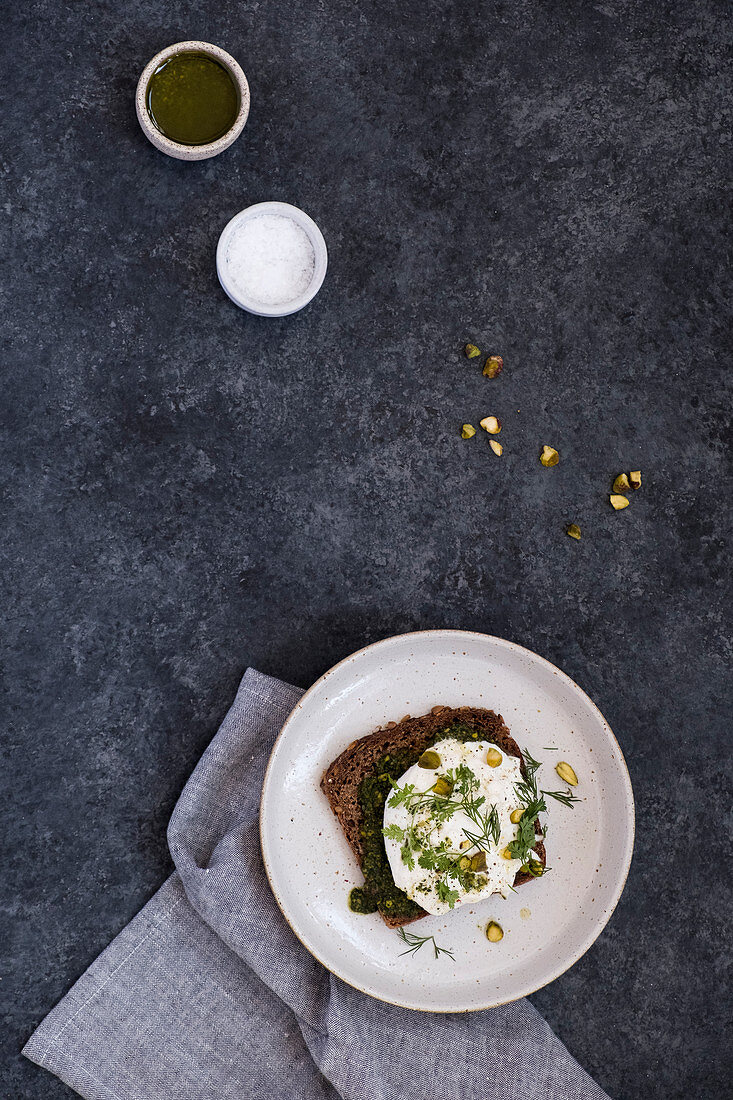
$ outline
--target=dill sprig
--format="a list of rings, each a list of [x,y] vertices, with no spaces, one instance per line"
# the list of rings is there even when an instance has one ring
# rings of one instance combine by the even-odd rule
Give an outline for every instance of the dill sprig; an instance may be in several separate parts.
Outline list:
[[[567,792],[542,790],[538,788],[536,775],[541,765],[525,748],[523,752],[525,763],[525,773],[521,782],[515,785],[515,792],[525,808],[520,820],[516,838],[507,846],[513,858],[521,859],[526,864],[537,841],[535,826],[539,814],[548,812],[545,796],[551,797],[571,809],[574,803],[580,801],[568,788]],[[545,837],[548,829],[544,827],[540,836]]]
[[[525,773],[519,783],[515,784],[515,793],[525,808],[518,825],[516,838],[508,844],[508,849],[513,859],[519,859],[525,864],[537,841],[537,837],[535,825],[539,815],[548,810],[542,793],[537,790],[536,774],[542,764],[532,757],[526,747],[523,751],[525,766]]]
[[[523,753],[525,761],[525,765],[528,775],[533,777],[542,765],[540,762],[533,758],[526,747],[524,748]]]
[[[572,808],[573,804],[582,800],[575,795],[574,796],[569,788],[566,792],[558,791],[550,791],[542,790],[542,794],[551,797],[567,807]]]
[[[414,933],[405,932],[401,926],[397,931],[399,936],[408,946],[405,951],[400,952],[400,956],[408,954],[415,954],[425,943],[432,942],[435,960],[439,958],[440,954],[445,954],[455,961],[453,951],[437,945],[434,936],[420,936]]]
[[[439,794],[431,789],[423,792],[415,790],[414,784],[408,784],[401,788],[395,784],[387,805],[393,808],[403,805],[412,813],[425,809],[440,822],[447,820],[462,806],[462,802]]]
[[[522,820],[523,822],[533,811],[535,819],[539,812],[546,812],[547,807],[542,796],[537,787],[536,774],[541,766],[540,762],[534,759],[526,748],[523,751],[525,763],[525,773],[519,783],[515,784],[515,791],[521,803],[526,807]]]
[[[500,824],[497,807],[493,804],[488,813],[484,814],[467,804],[464,808],[467,816],[474,822],[478,830],[475,834],[464,826],[463,831],[465,836],[473,846],[488,852],[492,843],[498,845],[500,837]]]
[[[524,812],[519,822],[515,840],[511,841],[508,846],[512,859],[520,859],[522,863],[526,862],[537,841],[535,825],[539,813],[547,810],[543,799],[536,799],[526,804]]]

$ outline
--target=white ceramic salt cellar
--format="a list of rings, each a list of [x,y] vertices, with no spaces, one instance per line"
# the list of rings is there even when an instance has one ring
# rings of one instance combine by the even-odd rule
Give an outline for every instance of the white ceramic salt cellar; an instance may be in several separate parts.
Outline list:
[[[322,233],[314,221],[299,208],[280,202],[265,202],[250,206],[233,217],[225,227],[219,239],[216,256],[217,274],[223,289],[233,302],[246,311],[260,316],[279,317],[295,313],[309,303],[318,292],[324,280],[327,267],[327,249]]]

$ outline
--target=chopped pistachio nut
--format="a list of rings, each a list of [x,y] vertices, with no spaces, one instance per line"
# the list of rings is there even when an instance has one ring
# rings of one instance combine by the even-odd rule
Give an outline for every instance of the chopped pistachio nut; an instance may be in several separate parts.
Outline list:
[[[475,345],[471,343],[467,343],[465,346],[464,351],[467,358],[472,359],[478,357],[481,353],[479,348]]]
[[[510,850],[508,846],[501,852],[502,858],[509,860],[513,858]]]
[[[544,445],[540,457],[541,464],[545,467],[551,467],[557,465],[559,461],[559,454],[557,450],[547,445]]]
[[[453,783],[445,777],[439,776],[432,788],[435,793],[441,796],[447,797],[451,795],[453,788]]]
[[[500,356],[492,356],[487,359],[482,372],[484,376],[486,376],[491,379],[495,378],[503,369],[503,358]]]
[[[524,808],[518,808],[513,811],[510,815],[510,821],[514,824],[518,824],[522,817],[524,812]]]
[[[581,539],[581,529],[577,524],[573,523],[567,527],[566,534],[572,538],[579,540]]]
[[[578,780],[576,773],[570,764],[564,761],[561,761],[554,767],[558,775],[563,781],[572,786],[577,786]]]
[[[497,434],[501,432],[502,424],[496,416],[491,415],[484,418],[480,421],[480,426],[490,434]]]
[[[473,437],[476,433],[476,429],[469,423],[462,424],[461,434],[463,439],[469,439]]]
[[[621,510],[627,507],[630,502],[624,495],[611,494],[609,499],[614,510]]]
[[[418,766],[424,769],[428,769],[433,770],[438,768],[442,763],[440,755],[435,750],[426,750],[421,756],[418,761]]]
[[[471,842],[468,838],[464,840],[459,843],[459,850],[464,850],[467,848],[471,847]]]
[[[488,441],[492,450],[497,456],[501,456],[503,452],[503,446],[496,440],[492,439]]]
[[[628,474],[631,488],[635,490],[640,489],[642,481],[641,475],[641,471],[633,471]]]
[[[493,943],[500,942],[504,934],[500,925],[494,921],[490,921],[487,925],[485,934],[488,940]]]
[[[500,751],[492,747],[487,750],[486,762],[490,767],[495,768],[501,764],[502,760],[502,755]]]
[[[470,868],[472,872],[485,872],[487,868],[486,852],[482,850],[473,855],[470,860]]]
[[[467,871],[471,869],[471,857],[467,856],[462,856],[459,860],[459,867],[463,872]]]
[[[623,494],[631,488],[628,476],[625,473],[621,473],[614,479],[612,488],[613,494]]]

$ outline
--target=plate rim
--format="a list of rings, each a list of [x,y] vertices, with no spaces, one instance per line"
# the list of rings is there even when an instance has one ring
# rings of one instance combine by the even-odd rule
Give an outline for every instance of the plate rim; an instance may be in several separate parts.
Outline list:
[[[271,892],[287,924],[300,943],[327,971],[352,988],[382,1002],[413,1011],[435,1014],[464,1013],[484,1011],[512,1003],[537,992],[561,977],[588,952],[610,921],[624,891],[632,863],[635,841],[636,813],[633,787],[623,751],[610,725],[594,701],[567,673],[539,654],[516,642],[483,632],[446,627],[411,631],[389,636],[368,644],[344,657],[324,672],[301,696],[288,714],[272,746],[262,782],[259,813],[259,837],[263,865]],[[426,636],[438,637],[455,636],[475,638],[494,643],[506,649],[524,654],[543,664],[555,674],[562,678],[590,704],[608,733],[617,750],[625,792],[628,800],[627,818],[631,827],[623,856],[624,872],[607,911],[595,930],[584,939],[579,949],[565,966],[551,974],[545,981],[510,998],[485,1004],[459,1008],[426,1008],[377,994],[346,977],[327,963],[307,944],[290,919],[275,887],[269,864],[263,825],[266,817],[265,796],[276,751],[293,717],[308,697],[315,693],[322,683],[344,665],[367,652],[400,640]]]

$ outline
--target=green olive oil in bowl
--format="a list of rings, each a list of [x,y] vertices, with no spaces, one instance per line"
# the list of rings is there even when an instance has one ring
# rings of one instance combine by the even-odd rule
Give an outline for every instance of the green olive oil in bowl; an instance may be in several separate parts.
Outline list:
[[[225,66],[214,58],[202,52],[183,52],[170,57],[159,65],[148,81],[145,98],[148,114],[156,129],[173,142],[191,146],[204,145],[217,141],[233,127],[240,109],[240,97],[236,82]]]

